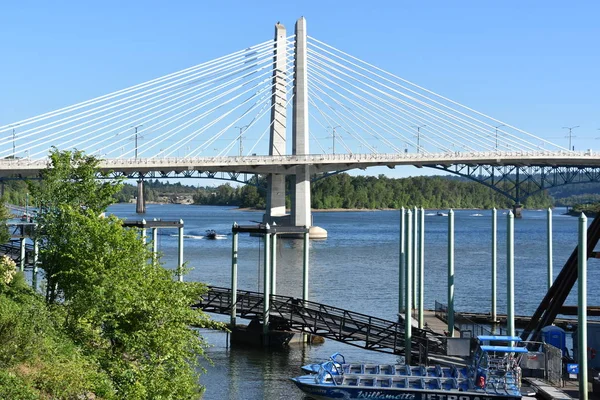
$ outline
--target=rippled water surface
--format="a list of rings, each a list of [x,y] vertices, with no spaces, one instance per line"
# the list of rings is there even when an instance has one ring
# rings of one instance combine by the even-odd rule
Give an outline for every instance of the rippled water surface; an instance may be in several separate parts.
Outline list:
[[[328,230],[328,239],[310,242],[310,281],[309,296],[311,300],[392,320],[397,319],[399,211],[366,211],[362,212],[314,212],[314,224]],[[341,351],[348,359],[375,362],[391,362],[397,360],[395,356],[368,351],[330,340],[320,345],[307,346],[293,345],[288,349],[272,351],[234,347],[229,347],[226,334],[205,330],[204,335],[212,346],[208,352],[215,366],[206,365],[207,372],[200,381],[207,387],[205,399],[304,399],[303,394],[287,379],[300,374],[301,364],[325,359],[334,352]],[[144,219],[184,220],[185,226],[184,258],[194,270],[185,278],[223,287],[230,287],[231,235],[221,240],[206,240],[201,238],[207,228],[228,235],[234,222],[244,225],[262,219],[262,212],[241,211],[231,207],[150,204]],[[455,307],[457,311],[489,312],[491,293],[491,211],[457,210],[455,214]],[[545,294],[547,265],[546,246],[546,211],[527,211],[522,219],[515,221],[515,311],[517,315],[531,315]],[[448,218],[436,216],[434,212],[426,212],[425,227],[425,307],[433,308],[436,300],[446,304],[447,238]],[[277,251],[277,294],[302,297],[302,240],[279,239]],[[261,265],[262,243],[258,237],[240,235],[239,252],[239,289],[262,291]],[[555,211],[553,222],[554,275],[557,275],[577,244],[577,218],[560,215]],[[498,210],[498,313],[504,313],[506,309],[505,283],[506,273],[506,210]],[[163,260],[167,267],[175,267],[177,255],[177,230],[160,229],[159,234],[159,248],[164,254]],[[594,267],[594,260],[590,260],[588,275],[588,304],[600,305],[600,269]],[[118,204],[110,207],[109,211],[121,217],[139,219],[132,204]],[[575,287],[566,303],[575,305],[577,297]],[[214,318],[224,320],[222,315]]]

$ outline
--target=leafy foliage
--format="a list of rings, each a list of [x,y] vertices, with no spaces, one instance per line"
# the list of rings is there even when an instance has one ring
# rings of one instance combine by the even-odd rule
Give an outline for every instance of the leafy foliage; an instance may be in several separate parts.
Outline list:
[[[17,392],[0,393],[13,398],[34,398],[38,393],[43,397],[61,399],[80,398],[133,399],[196,399],[203,393],[199,380],[202,359],[207,361],[204,351],[206,343],[194,327],[223,328],[220,324],[213,322],[200,310],[190,308],[207,289],[202,283],[175,281],[172,271],[163,268],[136,231],[125,229],[116,217],[102,217],[104,210],[119,189],[119,182],[97,182],[98,160],[78,152],[59,152],[55,150],[51,154],[51,165],[43,172],[44,180],[39,184],[30,184],[30,189],[37,203],[41,205],[37,220],[40,226],[37,237],[41,244],[40,260],[47,277],[46,301],[28,288],[9,265],[0,269],[4,284],[0,289],[0,296],[4,296],[3,288],[11,284],[11,300],[0,299],[0,381],[18,385]]]

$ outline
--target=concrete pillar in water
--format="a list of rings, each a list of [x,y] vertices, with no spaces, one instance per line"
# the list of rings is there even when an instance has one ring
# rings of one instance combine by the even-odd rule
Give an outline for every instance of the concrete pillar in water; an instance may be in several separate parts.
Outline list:
[[[264,273],[263,290],[264,294],[263,307],[263,335],[264,340],[263,344],[268,345],[268,336],[270,319],[269,311],[270,313],[270,290],[271,286],[270,281],[270,260],[271,252],[270,248],[271,240],[271,234],[266,232],[265,231],[264,238]],[[266,229],[269,230],[270,228],[269,224],[266,224]]]
[[[292,133],[293,139],[292,150],[292,154],[302,156],[309,154],[308,103],[307,58],[307,48],[306,19],[303,17],[296,22],[295,33],[295,64],[293,110],[293,122]],[[312,224],[311,217],[310,176],[310,167],[307,165],[301,165],[296,167],[296,175],[294,191],[294,203],[292,208],[293,224],[296,226],[305,226],[310,228]]]
[[[548,263],[547,272],[547,288],[550,289],[553,283],[553,254],[552,222],[552,209],[548,207],[547,216],[547,259]]]
[[[136,213],[140,214],[144,214],[146,211],[146,204],[144,194],[144,186],[143,179],[139,179],[138,181],[137,190],[136,209]]]
[[[514,309],[514,217],[513,213],[509,211],[507,218],[507,296],[507,335],[511,336],[515,336]]]
[[[492,323],[496,324],[497,318],[497,252],[497,210],[493,207],[492,214],[492,231],[491,248],[492,246],[491,259],[491,311]]]
[[[286,155],[287,97],[286,82],[287,60],[287,38],[285,26],[277,23],[275,27],[274,64],[272,94],[272,100],[270,133],[269,156]],[[285,200],[286,189],[285,186],[285,175],[277,174],[267,174],[267,192],[265,221],[272,224],[273,221],[286,215]],[[282,223],[278,220],[278,224]]]
[[[419,311],[419,328],[423,330],[424,320],[424,283],[425,285],[424,276],[424,265],[425,267],[424,259],[425,251],[424,253],[425,237],[425,215],[424,210],[422,207],[420,210],[420,226],[419,230],[420,234],[419,238],[420,242],[419,249],[419,297],[418,295],[419,303],[418,309]]]
[[[181,224],[178,230],[178,265],[177,269],[178,273],[178,279],[181,283],[183,280],[183,240],[184,230],[183,221],[184,220],[180,219],[180,224]]]
[[[270,291],[272,295],[276,295],[277,270],[276,260],[277,244],[277,234],[273,232],[271,239],[271,287]]]
[[[454,213],[452,209],[448,212],[448,270],[447,277],[448,283],[447,299],[448,305],[447,310],[448,332],[450,337],[454,337],[454,266]]]
[[[238,232],[233,232],[232,243],[232,261],[231,284],[231,288],[232,292],[231,299],[231,306],[230,321],[232,328],[236,326],[237,305],[236,307],[237,299],[237,294],[238,254]],[[237,224],[234,221],[233,228],[237,228]]]
[[[513,205],[513,212],[514,218],[522,218],[522,212],[523,208],[522,204],[518,203],[517,203]]]
[[[404,272],[405,264],[405,224],[405,210],[402,206],[400,213],[399,249],[399,282],[398,289],[399,287],[398,300],[398,312],[401,313],[404,311],[404,280],[405,270]]]
[[[578,329],[578,352],[579,374],[579,399],[584,400],[588,400],[588,368],[587,317],[587,225],[587,218],[583,212],[579,218],[578,241]]]
[[[405,326],[405,360],[406,364],[411,364],[412,338],[412,319],[411,315],[412,307],[412,252],[413,248],[412,241],[413,243],[412,230],[412,213],[410,209],[406,213],[406,232],[405,236],[406,240],[405,250],[406,248],[405,288],[405,310],[404,314]]]

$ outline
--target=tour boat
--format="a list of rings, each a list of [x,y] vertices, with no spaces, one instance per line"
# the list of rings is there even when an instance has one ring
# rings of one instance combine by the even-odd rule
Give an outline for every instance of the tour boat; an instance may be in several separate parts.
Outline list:
[[[483,336],[478,338],[478,347],[467,367],[413,366],[386,364],[357,364],[352,367],[341,357],[334,356],[328,361],[319,365],[319,373],[292,378],[293,382],[307,395],[316,399],[384,399],[419,400],[521,400],[519,357],[528,350],[524,347],[513,346],[512,343],[520,341],[519,337],[497,336]],[[304,366],[304,370],[315,370],[313,366]]]

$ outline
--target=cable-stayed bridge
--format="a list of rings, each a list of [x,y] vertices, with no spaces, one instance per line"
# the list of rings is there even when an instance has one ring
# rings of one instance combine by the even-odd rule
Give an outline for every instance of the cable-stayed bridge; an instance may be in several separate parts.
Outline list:
[[[560,146],[435,93],[307,35],[305,19],[301,17],[292,36],[281,23],[275,26],[275,38],[174,73],[51,112],[0,126],[0,178],[35,176],[47,163],[50,149],[78,149],[103,159],[102,168],[112,173],[138,179],[161,177],[209,177],[245,182],[257,174],[266,174],[268,186],[266,221],[277,221],[298,226],[310,226],[310,180],[341,171],[378,166],[410,165],[434,168],[465,176],[489,186],[512,198],[516,204],[537,191],[567,183],[600,181],[600,157],[591,151],[577,152]],[[285,215],[286,175],[294,175],[292,215]]]

